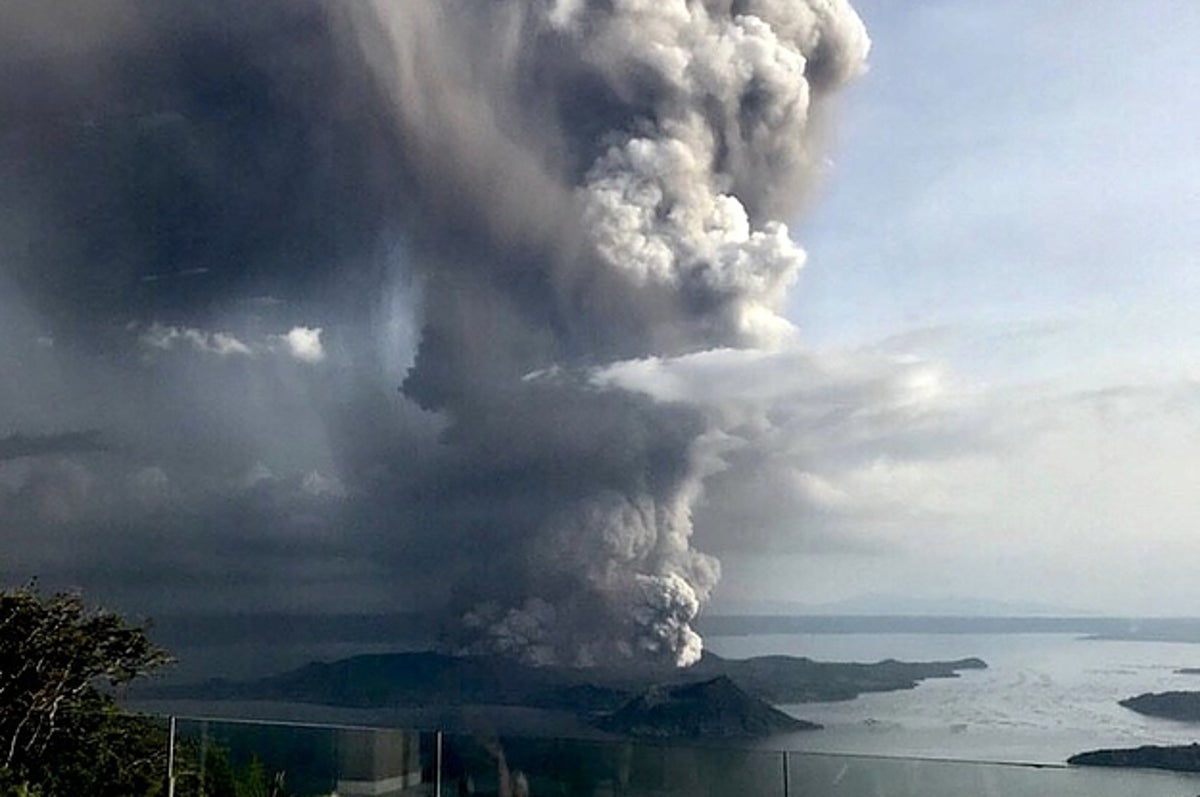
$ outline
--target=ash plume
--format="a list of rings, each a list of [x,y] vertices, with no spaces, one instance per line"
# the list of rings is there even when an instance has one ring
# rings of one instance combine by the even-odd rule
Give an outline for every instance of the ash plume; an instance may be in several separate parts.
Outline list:
[[[415,0],[348,3],[314,0],[113,0],[109,3],[15,1],[0,6],[0,167],[0,417],[0,516],[1,578],[33,571],[131,599],[137,611],[220,600],[225,607],[403,608],[440,616],[453,650],[504,654],[534,663],[696,662],[702,643],[692,626],[721,575],[717,560],[693,548],[693,514],[708,478],[728,465],[723,421],[694,399],[605,379],[624,363],[663,362],[711,351],[784,348],[797,334],[780,310],[805,258],[786,225],[821,173],[824,106],[831,93],[863,71],[869,43],[860,20],[844,0]],[[36,429],[99,429],[91,434],[36,436]]]
[[[692,506],[715,464],[702,443],[714,432],[694,407],[655,401],[587,380],[588,370],[624,360],[685,354],[721,347],[771,347],[790,339],[795,331],[778,311],[805,258],[783,221],[819,169],[817,118],[825,95],[862,71],[869,43],[860,21],[845,2],[755,0],[560,2],[428,2],[354,7],[348,21],[390,103],[408,195],[405,208],[423,295],[421,342],[403,394],[448,420],[443,440],[461,456],[483,515],[468,526],[436,530],[455,538],[465,558],[481,538],[488,555],[468,567],[456,597],[462,607],[458,641],[465,650],[498,652],[539,663],[590,663],[637,657],[690,665],[702,646],[691,624],[720,576],[717,560],[691,548]]]

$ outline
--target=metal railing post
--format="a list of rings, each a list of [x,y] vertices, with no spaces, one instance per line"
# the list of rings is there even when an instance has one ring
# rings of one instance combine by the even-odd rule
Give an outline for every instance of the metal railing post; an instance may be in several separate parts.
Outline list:
[[[441,797],[442,791],[442,769],[443,747],[443,736],[442,731],[436,731],[436,756],[435,779],[435,797]]]
[[[176,719],[175,715],[171,715],[169,719],[168,768],[167,774],[168,782],[168,797],[175,797],[175,748],[176,726]]]
[[[783,789],[784,797],[790,797],[790,778],[788,752],[785,750],[781,751],[782,761]]]

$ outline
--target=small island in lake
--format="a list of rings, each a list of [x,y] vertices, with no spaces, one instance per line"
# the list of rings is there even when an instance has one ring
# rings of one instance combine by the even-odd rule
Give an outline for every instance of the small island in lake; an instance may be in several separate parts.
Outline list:
[[[1200,772],[1200,744],[1194,744],[1179,746],[1147,746],[1125,749],[1106,749],[1080,753],[1068,759],[1068,765],[1159,769],[1180,772]]]
[[[594,724],[603,730],[632,736],[662,738],[755,738],[796,731],[820,729],[820,725],[795,718],[748,694],[725,675],[710,680],[676,686],[652,686],[611,714],[597,718]]]
[[[1150,745],[1133,748],[1096,750],[1080,753],[1069,758],[1067,763],[1074,765],[1091,766],[1159,769],[1180,772],[1200,772],[1200,744],[1194,743],[1189,745],[1167,746]],[[1143,715],[1185,722],[1200,722],[1200,692],[1181,691],[1158,693],[1145,693],[1119,701],[1120,705]]]
[[[1173,691],[1160,693],[1146,693],[1119,701],[1120,705],[1136,712],[1149,716],[1189,722],[1200,722],[1200,692],[1186,691]]]

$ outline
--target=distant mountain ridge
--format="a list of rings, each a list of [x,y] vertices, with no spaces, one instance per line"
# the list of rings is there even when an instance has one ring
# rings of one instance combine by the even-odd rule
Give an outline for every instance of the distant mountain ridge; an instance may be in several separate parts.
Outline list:
[[[726,616],[752,615],[767,616],[809,615],[882,616],[1005,617],[1033,617],[1096,616],[1096,612],[1032,601],[1016,601],[964,596],[918,596],[884,592],[870,592],[839,600],[813,603],[773,600],[726,600],[710,608],[710,612]]]
[[[698,629],[705,637],[775,634],[902,634],[907,633],[930,634],[1073,634],[1089,638],[1113,640],[1147,640],[1200,643],[1200,618],[1041,617],[979,617],[920,615],[752,615],[746,616],[706,615],[700,618]]]

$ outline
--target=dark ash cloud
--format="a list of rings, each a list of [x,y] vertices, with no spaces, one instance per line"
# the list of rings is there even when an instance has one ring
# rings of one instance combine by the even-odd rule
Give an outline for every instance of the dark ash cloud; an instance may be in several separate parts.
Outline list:
[[[33,435],[15,433],[0,438],[0,461],[59,454],[73,454],[106,451],[107,447],[98,431],[94,430],[87,430]]]
[[[35,566],[121,593],[121,600],[161,605],[219,584],[229,600],[279,606],[284,592],[431,612],[442,619],[451,646],[545,663],[647,658],[689,664],[701,651],[692,623],[718,581],[719,563],[693,546],[693,514],[708,478],[728,465],[708,445],[723,429],[690,395],[669,401],[592,377],[620,361],[789,345],[796,331],[779,311],[805,257],[782,223],[820,170],[819,118],[828,94],[861,72],[869,43],[858,19],[845,2],[519,3],[145,2],[126,0],[99,14],[91,4],[8,4],[0,13],[0,108],[1,310],[8,314],[0,354],[22,377],[0,388],[0,410],[33,428],[99,428],[114,445],[101,468],[70,460],[62,473],[1,472],[0,511],[12,519],[6,574]],[[54,340],[35,357],[31,340]]]

